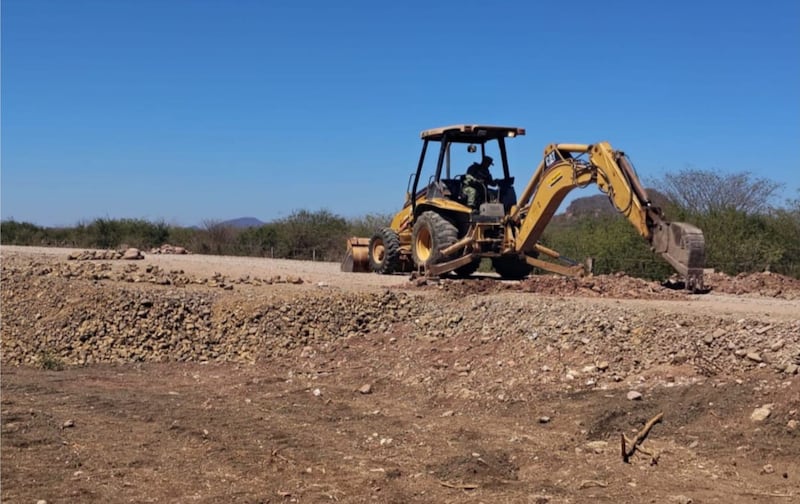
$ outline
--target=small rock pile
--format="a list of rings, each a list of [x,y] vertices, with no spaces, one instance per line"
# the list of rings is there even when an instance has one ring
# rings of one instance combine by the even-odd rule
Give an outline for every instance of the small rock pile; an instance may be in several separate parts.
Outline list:
[[[520,289],[526,292],[532,292],[549,295],[578,295],[589,297],[633,298],[642,299],[678,299],[685,298],[687,294],[685,291],[668,288],[659,283],[621,274],[597,275],[585,277],[567,277],[555,275],[538,275],[527,279],[521,282]]]
[[[718,272],[705,274],[705,283],[711,287],[714,292],[746,296],[770,297],[791,300],[800,298],[800,279],[790,277],[774,273],[767,272],[744,274],[733,276]]]
[[[164,244],[159,247],[152,248],[149,252],[151,254],[167,254],[182,255],[191,253],[186,248],[178,246],[168,244]]]
[[[140,250],[136,248],[127,248],[123,250],[115,250],[111,249],[103,250],[87,250],[80,252],[74,252],[68,255],[69,260],[87,261],[94,260],[135,260],[144,259],[144,256]]]

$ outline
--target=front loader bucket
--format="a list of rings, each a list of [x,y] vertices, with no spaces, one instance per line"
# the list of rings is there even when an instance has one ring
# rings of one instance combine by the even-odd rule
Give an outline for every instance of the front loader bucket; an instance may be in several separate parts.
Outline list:
[[[341,271],[346,272],[370,272],[369,257],[369,238],[351,237],[347,239],[347,250],[344,258],[341,264]]]

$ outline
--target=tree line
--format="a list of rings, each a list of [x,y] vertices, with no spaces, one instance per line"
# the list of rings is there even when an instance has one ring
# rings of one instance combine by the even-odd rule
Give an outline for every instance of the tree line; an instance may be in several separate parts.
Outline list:
[[[751,173],[728,175],[699,170],[686,170],[668,174],[654,184],[667,197],[668,203],[662,208],[668,220],[692,223],[703,231],[706,245],[706,266],[731,275],[767,271],[800,278],[800,196],[779,205],[773,204],[781,185],[767,179],[754,177]],[[625,218],[619,215],[605,215],[597,217],[588,215],[554,223],[545,232],[542,242],[567,256],[576,258],[593,257],[595,273],[612,273],[621,271],[646,278],[664,278],[672,272],[668,264],[650,252],[647,242],[643,240]]]
[[[370,236],[379,227],[388,225],[392,215],[371,215],[348,219],[325,210],[299,210],[286,217],[255,227],[241,229],[215,221],[205,221],[201,227],[184,227],[137,219],[99,219],[63,228],[42,227],[31,223],[8,220],[0,222],[0,243],[8,245],[28,245],[82,248],[117,248],[128,246],[147,250],[167,243],[184,247],[195,253],[234,255],[329,261],[339,261],[344,253],[346,236]],[[655,184],[670,202],[664,209],[668,220],[689,222],[703,230],[706,243],[706,266],[732,275],[767,270],[800,278],[800,196],[781,205],[771,205],[780,186],[766,179],[756,178],[747,173],[725,176],[709,171],[687,170],[667,175]],[[618,215],[583,215],[572,218],[556,220],[549,225],[542,239],[544,244],[578,261],[593,257],[595,273],[604,274],[623,271],[632,275],[648,278],[664,278],[672,272],[668,264],[650,252],[648,246],[626,219]]]
[[[234,255],[329,261],[338,261],[343,257],[345,238],[349,236],[370,236],[376,228],[387,225],[391,219],[391,215],[372,215],[350,219],[336,215],[327,210],[312,211],[299,210],[284,218],[267,223],[259,227],[240,228],[218,221],[205,221],[200,227],[184,227],[138,219],[118,219],[100,218],[71,227],[43,227],[31,223],[5,220],[0,223],[0,243],[7,245],[47,246],[77,248],[97,248],[102,249],[128,247],[135,247],[145,251],[166,244],[183,247],[195,253],[221,255]]]

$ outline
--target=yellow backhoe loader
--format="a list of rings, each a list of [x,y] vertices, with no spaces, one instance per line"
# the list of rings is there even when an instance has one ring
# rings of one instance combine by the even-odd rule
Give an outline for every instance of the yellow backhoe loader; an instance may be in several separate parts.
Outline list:
[[[394,217],[389,227],[377,229],[371,238],[349,238],[346,256],[342,264],[342,271],[372,271],[383,274],[419,270],[432,277],[448,273],[465,276],[476,272],[482,258],[490,258],[494,269],[502,278],[517,279],[527,276],[534,267],[565,275],[587,274],[587,266],[569,260],[538,242],[545,228],[568,193],[573,189],[595,184],[650,244],[653,252],[663,257],[683,277],[687,290],[703,289],[704,238],[701,230],[691,224],[667,221],[660,209],[652,205],[630,162],[623,152],[615,150],[606,142],[591,144],[553,144],[546,146],[542,160],[518,199],[508,164],[505,140],[526,134],[524,128],[465,124],[425,130],[421,134],[423,144],[417,170],[410,178],[404,206]],[[488,169],[499,159],[497,179]],[[438,152],[427,157],[430,146],[439,144]],[[456,147],[466,145],[466,154]]]

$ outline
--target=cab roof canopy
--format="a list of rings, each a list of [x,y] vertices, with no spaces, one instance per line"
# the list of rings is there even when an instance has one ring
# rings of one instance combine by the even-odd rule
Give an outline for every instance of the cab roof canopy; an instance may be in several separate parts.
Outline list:
[[[525,129],[517,127],[486,125],[477,125],[459,124],[425,130],[421,133],[422,140],[441,141],[447,132],[449,141],[463,143],[483,143],[489,140],[505,137],[513,137],[525,134]]]

